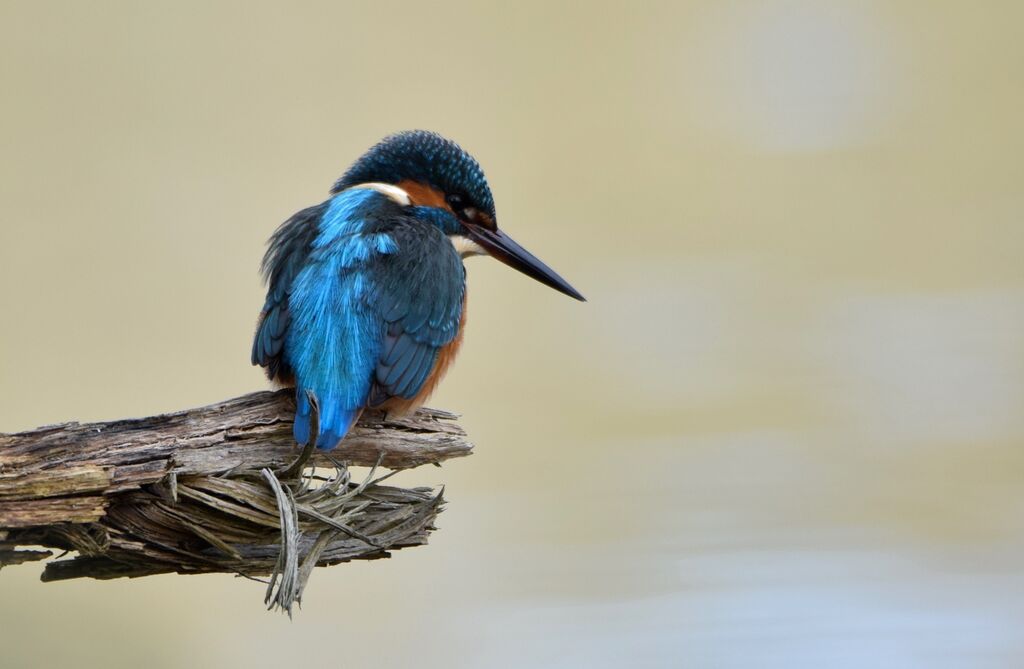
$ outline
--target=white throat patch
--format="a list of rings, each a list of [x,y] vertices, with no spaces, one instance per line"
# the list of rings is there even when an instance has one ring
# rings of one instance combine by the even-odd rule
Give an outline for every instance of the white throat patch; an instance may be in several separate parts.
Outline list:
[[[447,236],[456,250],[462,258],[477,255],[486,255],[487,251],[476,242],[468,237],[457,234]]]

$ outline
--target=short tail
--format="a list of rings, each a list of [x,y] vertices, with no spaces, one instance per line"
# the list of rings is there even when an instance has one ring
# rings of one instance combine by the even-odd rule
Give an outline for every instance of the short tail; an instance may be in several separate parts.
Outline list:
[[[329,396],[324,398],[315,398],[318,406],[316,447],[321,450],[333,450],[347,433],[362,413],[363,408],[351,409],[343,408]],[[306,389],[296,387],[296,411],[293,432],[296,441],[304,446],[309,442],[313,429],[313,407]]]

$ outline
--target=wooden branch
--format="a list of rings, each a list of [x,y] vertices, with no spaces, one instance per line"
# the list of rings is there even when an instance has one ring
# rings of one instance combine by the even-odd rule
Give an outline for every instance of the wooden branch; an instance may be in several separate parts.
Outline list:
[[[298,537],[292,537],[296,555],[316,558],[308,567],[360,558],[387,557],[387,550],[423,543],[441,506],[441,496],[426,489],[403,490],[368,480],[358,484],[349,480],[346,464],[404,469],[469,455],[472,448],[452,414],[427,408],[405,418],[390,418],[368,411],[335,452],[313,454],[308,466],[335,468],[336,476],[318,486],[308,478],[287,480],[275,488],[275,471],[283,474],[299,453],[290,434],[294,411],[293,390],[255,393],[202,408],[154,417],[89,424],[66,423],[16,434],[0,434],[0,566],[47,557],[48,552],[16,550],[19,546],[35,545],[79,552],[79,557],[47,564],[44,581],[85,576],[106,578],[157,573],[227,571],[249,575],[271,573],[283,548],[281,510],[296,514]]]

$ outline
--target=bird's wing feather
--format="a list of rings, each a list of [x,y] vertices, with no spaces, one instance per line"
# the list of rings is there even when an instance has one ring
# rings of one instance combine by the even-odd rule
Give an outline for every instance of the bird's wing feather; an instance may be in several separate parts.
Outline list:
[[[262,265],[262,271],[268,284],[268,292],[255,335],[251,355],[252,364],[266,368],[267,375],[272,380],[291,381],[292,371],[284,355],[284,342],[291,320],[288,297],[293,281],[309,256],[313,241],[317,233],[317,225],[326,207],[324,203],[300,211],[283,223],[271,238]]]
[[[441,349],[458,335],[465,285],[464,269],[460,258],[452,245],[441,231],[433,225],[418,223],[398,226],[391,233],[399,250],[395,253],[379,258],[369,269],[372,285],[371,304],[384,325],[384,335],[376,367],[369,405],[378,405],[393,397],[408,399],[417,395],[429,377]]]

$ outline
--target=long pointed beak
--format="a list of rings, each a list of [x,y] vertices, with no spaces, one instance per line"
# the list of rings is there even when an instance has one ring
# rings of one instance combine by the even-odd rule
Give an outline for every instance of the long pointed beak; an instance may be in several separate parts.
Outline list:
[[[556,290],[580,301],[586,301],[584,297],[563,278],[541,261],[500,230],[490,230],[481,226],[466,226],[470,237],[488,252],[491,256],[505,264]]]

